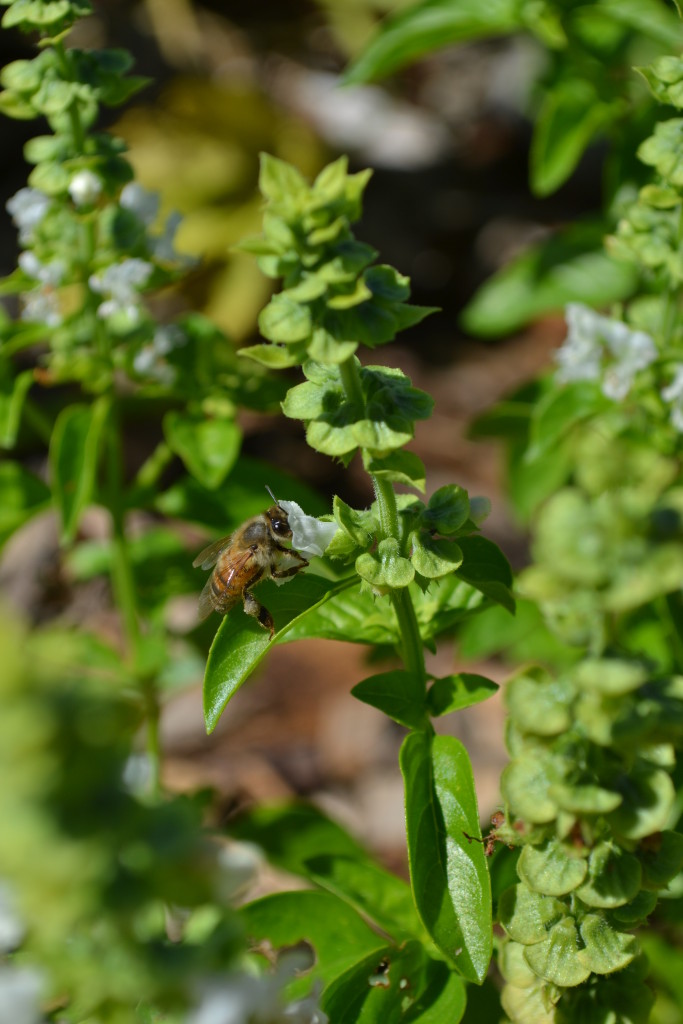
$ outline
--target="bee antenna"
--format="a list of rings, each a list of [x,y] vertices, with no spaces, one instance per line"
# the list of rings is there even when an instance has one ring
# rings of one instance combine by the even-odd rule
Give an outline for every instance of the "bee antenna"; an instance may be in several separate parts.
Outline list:
[[[271,489],[268,485],[265,485],[265,488],[275,504],[278,505],[278,502],[273,493]]]

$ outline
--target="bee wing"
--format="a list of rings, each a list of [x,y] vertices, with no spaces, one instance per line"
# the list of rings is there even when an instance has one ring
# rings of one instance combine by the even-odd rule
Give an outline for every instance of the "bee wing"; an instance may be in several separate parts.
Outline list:
[[[212,577],[210,576],[204,586],[199,598],[198,605],[198,617],[200,622],[204,621],[211,613],[214,609],[212,590],[211,587]]]
[[[224,550],[229,546],[232,536],[230,535],[219,539],[209,545],[197,555],[192,564],[194,568],[200,567],[205,570],[212,567],[216,562]]]

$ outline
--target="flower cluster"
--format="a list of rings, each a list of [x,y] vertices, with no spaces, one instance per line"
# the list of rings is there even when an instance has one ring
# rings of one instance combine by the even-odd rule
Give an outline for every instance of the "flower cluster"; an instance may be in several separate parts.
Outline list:
[[[559,383],[581,380],[600,381],[601,390],[606,397],[615,401],[621,401],[629,394],[637,374],[655,361],[658,354],[654,340],[647,333],[629,328],[627,324],[602,316],[580,303],[571,303],[566,307],[567,337],[554,357],[559,366],[556,376]]]

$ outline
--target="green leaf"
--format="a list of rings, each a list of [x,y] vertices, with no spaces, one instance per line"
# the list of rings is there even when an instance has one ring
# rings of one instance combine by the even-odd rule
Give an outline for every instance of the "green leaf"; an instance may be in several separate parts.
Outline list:
[[[564,917],[568,908],[559,900],[531,891],[525,885],[520,883],[506,890],[501,897],[499,905],[499,919],[509,936],[516,942],[526,945],[532,945],[545,939],[550,928]]]
[[[394,670],[369,677],[352,688],[351,693],[360,700],[380,710],[395,721],[409,728],[421,729],[426,727],[427,721],[425,706],[425,690],[424,683],[415,673],[401,670]]]
[[[669,7],[654,0],[600,0],[600,9],[606,12],[616,21],[646,38],[650,38],[668,50],[679,49],[683,42],[683,30],[679,18]]]
[[[370,546],[376,526],[374,516],[370,510],[357,511],[351,508],[341,499],[336,494],[333,499],[333,513],[338,524],[356,546],[364,549]]]
[[[309,613],[306,618],[293,625],[286,636],[290,640],[314,637],[375,645],[394,646],[400,639],[394,611],[388,598],[376,599],[370,594],[361,592],[358,585],[338,594]]]
[[[412,886],[418,912],[433,940],[468,980],[481,984],[485,976],[491,954],[491,894],[487,867],[481,837],[476,799],[470,762],[464,746],[454,737],[414,733],[406,738],[401,749],[400,762],[405,784],[409,860]]]
[[[579,663],[574,670],[573,677],[581,688],[590,693],[598,693],[610,697],[622,696],[639,688],[648,679],[648,671],[644,664],[623,659],[611,658],[586,658]]]
[[[677,875],[683,866],[683,835],[673,831],[664,831],[647,837],[636,851],[643,869],[643,884],[656,889],[662,888]]]
[[[529,248],[493,276],[481,287],[462,313],[462,322],[466,331],[485,337],[494,338],[512,332],[545,313],[563,308],[568,302],[579,301],[591,306],[603,306],[629,297],[637,286],[637,268],[631,263],[613,258],[605,252],[603,242],[605,227],[603,223],[584,222],[576,224]]]
[[[110,405],[109,398],[101,397],[90,406],[80,405],[67,406],[60,414],[55,423],[50,443],[49,459],[53,496],[62,524],[61,537],[62,543],[68,544],[73,541],[77,533],[80,517],[87,504],[91,501],[95,484],[102,436]]]
[[[435,579],[453,572],[461,566],[463,561],[463,555],[461,547],[454,540],[435,538],[424,532],[416,532],[412,536],[412,549],[410,559],[416,572],[428,579]]]
[[[652,913],[658,901],[657,893],[642,889],[631,901],[613,910],[609,917],[624,927],[631,927],[637,924],[642,924],[647,917]]]
[[[166,414],[163,423],[164,433],[170,449],[180,457],[190,473],[206,487],[213,489],[221,484],[236,461],[240,449],[241,433],[235,422],[227,419],[210,419],[203,415],[187,412],[173,411]]]
[[[268,199],[277,203],[300,198],[308,192],[308,185],[300,173],[290,164],[274,157],[267,153],[260,153],[260,164],[259,187],[263,195]]]
[[[635,840],[660,831],[667,826],[675,801],[675,790],[669,773],[661,769],[654,768],[640,760],[631,769],[627,777],[623,776],[617,788],[623,793],[623,803],[609,815],[609,821],[616,833],[625,838]]]
[[[12,461],[2,461],[0,465],[0,491],[2,498],[0,505],[0,545],[4,544],[11,534],[30,518],[47,507],[50,500],[50,491],[40,479],[27,471],[20,463]]]
[[[282,294],[276,294],[261,313],[258,320],[259,329],[262,335],[272,342],[287,344],[304,341],[309,338],[312,331],[312,320],[311,313],[308,307],[297,302]]]
[[[456,973],[451,971],[445,963],[430,961],[426,974],[424,990],[406,1012],[403,1018],[404,1024],[419,1024],[457,1024],[462,1018],[466,1007],[467,993],[465,985]]]
[[[573,688],[566,679],[556,679],[544,669],[532,667],[515,675],[506,688],[505,700],[515,725],[523,732],[541,736],[553,736],[564,732],[572,722],[571,705],[574,694]]]
[[[618,907],[632,900],[640,890],[642,877],[640,864],[636,857],[624,851],[618,845],[608,842],[602,842],[593,848],[588,860],[588,872],[586,880],[577,890],[577,896],[588,906],[608,909]]]
[[[366,856],[360,858],[342,854],[330,855],[307,856],[305,863],[307,876],[317,884],[348,902],[367,919],[374,922],[395,939],[417,936],[428,940],[422,924],[416,912],[410,888],[403,880],[391,874]]]
[[[558,811],[558,805],[551,795],[552,780],[549,776],[549,766],[547,758],[541,757],[531,750],[528,754],[513,758],[504,770],[501,779],[501,792],[515,815],[532,824],[545,824],[554,820]]]
[[[639,951],[637,940],[633,935],[613,929],[604,918],[595,914],[587,914],[580,923],[580,932],[585,947],[578,952],[578,959],[593,973],[604,975],[622,969],[633,960]]]
[[[596,415],[607,407],[607,402],[595,382],[576,381],[559,388],[554,388],[547,392],[534,407],[530,425],[530,445],[525,457],[528,462],[545,454],[556,447],[582,421]]]
[[[468,494],[463,488],[456,485],[446,485],[434,492],[429,499],[428,506],[423,512],[421,518],[423,527],[427,530],[447,536],[452,536],[464,525],[469,517],[470,509]]]
[[[558,83],[546,96],[536,119],[530,157],[531,187],[538,196],[549,195],[565,182],[576,167],[584,151],[597,132],[615,117],[615,106],[600,101],[593,85],[583,77]]]
[[[301,364],[306,355],[305,345],[295,346],[291,345],[258,344],[239,349],[237,354],[274,369],[281,369]]]
[[[433,581],[425,593],[414,584],[410,591],[422,637],[427,642],[473,614],[477,614],[486,603],[480,592],[452,575]]]
[[[475,674],[461,673],[435,679],[427,694],[427,704],[429,711],[432,715],[439,716],[460,710],[481,702],[494,695],[499,689],[498,685],[485,677]]]
[[[403,484],[414,488],[424,493],[426,480],[426,472],[422,460],[413,453],[402,449],[388,453],[382,457],[374,456],[367,451],[363,451],[363,459],[364,467],[368,473],[382,479]]]
[[[25,398],[34,379],[33,370],[25,370],[12,380],[0,383],[0,448],[11,449],[15,445]]]
[[[257,806],[247,814],[230,822],[229,833],[235,838],[254,843],[263,849],[272,864],[288,873],[308,877],[309,872],[308,863],[311,858],[323,857],[342,858],[364,863],[370,860],[368,853],[342,826],[328,817],[312,804],[297,801],[293,803]]]
[[[541,847],[525,846],[517,863],[517,869],[520,879],[533,891],[550,896],[561,896],[573,891],[581,884],[587,873],[587,860],[574,854],[557,839],[549,839]]]
[[[581,984],[590,975],[590,969],[579,959],[578,938],[575,924],[572,918],[566,916],[551,928],[546,938],[526,948],[523,955],[535,973],[546,981],[562,987],[571,987]]]
[[[348,582],[337,583],[311,574],[291,579],[279,588],[270,580],[258,586],[256,596],[273,615],[275,626],[275,635],[272,639],[253,617],[245,615],[241,609],[235,609],[224,618],[215,636],[209,652],[204,681],[204,711],[207,734],[212,732],[229,701],[261,661],[269,649],[281,639],[281,634],[312,610],[325,603],[332,596],[348,586]]]
[[[402,588],[408,586],[414,578],[415,571],[410,561],[400,555],[399,543],[395,538],[391,537],[380,542],[375,553],[364,553],[357,558],[355,564],[356,570],[363,579],[379,591]]]
[[[476,0],[460,0],[456,5],[450,0],[429,0],[425,2],[411,5],[408,9],[388,17],[379,32],[347,72],[345,78],[347,84],[365,82],[385,76],[431,52],[457,42],[506,34],[520,28],[518,5],[514,0],[493,0],[483,5]]]
[[[241,908],[240,914],[247,936],[255,942],[267,941],[275,948],[288,947],[303,941],[310,943],[316,953],[316,962],[306,978],[320,979],[324,983],[331,981],[357,961],[359,956],[365,956],[385,948],[384,942],[349,905],[327,892],[298,891],[280,893],[262,898]]]
[[[458,543],[463,555],[463,564],[455,574],[461,579],[513,613],[515,605],[511,592],[512,574],[509,563],[498,547],[492,542],[481,536],[460,537]]]
[[[465,1007],[465,987],[462,981],[450,972],[444,962],[431,960],[419,944],[408,942],[400,948],[386,947],[384,951],[364,958],[333,982],[323,994],[321,1008],[335,1024],[385,1024],[396,1021],[447,1021],[451,1024],[458,1024]]]

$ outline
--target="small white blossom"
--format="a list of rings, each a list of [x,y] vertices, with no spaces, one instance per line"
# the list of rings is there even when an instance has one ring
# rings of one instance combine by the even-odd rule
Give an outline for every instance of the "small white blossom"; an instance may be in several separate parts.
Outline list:
[[[321,1010],[318,1004],[319,997],[319,993],[316,991],[308,997],[297,1001],[286,1006],[284,1010],[284,1017],[288,1024],[328,1024],[329,1017]]]
[[[19,230],[19,239],[22,244],[27,244],[30,240],[34,230],[43,219],[51,204],[51,199],[37,188],[23,187],[16,194],[7,201],[6,208],[16,226]]]
[[[10,952],[19,946],[24,936],[25,928],[17,912],[16,903],[12,889],[8,883],[0,881],[0,954]]]
[[[661,396],[664,401],[671,404],[670,422],[677,432],[683,433],[683,364],[679,364],[675,369],[673,380],[661,391]]]
[[[246,1024],[251,1021],[276,1021],[280,1011],[278,995],[271,976],[259,977],[237,972],[222,980],[216,980],[205,983],[202,987],[197,1007],[189,1016],[186,1024]]]
[[[42,284],[53,288],[61,284],[65,270],[63,262],[59,260],[52,261],[48,264],[43,264],[31,250],[20,253],[18,260],[18,265],[26,274]]]
[[[160,198],[158,193],[147,190],[137,182],[133,181],[124,186],[120,196],[120,206],[136,214],[145,226],[150,226],[156,219],[159,212]]]
[[[20,319],[25,322],[31,322],[42,323],[49,327],[55,328],[61,325],[62,317],[57,296],[53,291],[38,289],[21,294],[22,305]]]
[[[20,253],[18,260],[19,266],[27,276],[39,282],[39,286],[21,294],[22,305],[21,320],[28,322],[44,323],[50,327],[58,327],[62,321],[58,298],[54,289],[61,283],[65,270],[64,264],[59,259],[44,265],[31,250]]]
[[[264,857],[260,848],[253,843],[242,841],[233,841],[226,845],[220,846],[216,859],[218,869],[217,886],[217,897],[221,902],[228,903],[253,879],[264,863]]]
[[[152,264],[138,258],[128,258],[116,264],[112,264],[99,273],[91,275],[88,282],[92,290],[105,296],[105,301],[100,304],[97,313],[100,318],[107,319],[119,312],[125,314],[130,321],[135,322],[139,319],[142,300],[139,291],[146,283],[153,270]]]
[[[76,173],[72,179],[68,187],[68,192],[76,206],[89,206],[96,202],[102,191],[102,181],[95,173],[87,169],[85,169]]]
[[[43,1018],[39,1003],[43,982],[41,975],[36,971],[27,967],[0,966],[0,1024],[38,1024]]]
[[[589,308],[578,303],[571,303],[566,307],[567,337],[554,357],[559,366],[556,377],[559,383],[580,380],[600,380],[603,394],[614,401],[623,400],[630,391],[637,373],[652,363],[657,357],[657,348],[652,338],[643,331],[634,331],[624,323],[598,314]]]
[[[336,533],[338,528],[336,522],[324,522],[313,517],[306,515],[297,503],[285,500],[277,502],[287,514],[290,527],[292,531],[292,547],[301,554],[305,556],[321,556],[328,547]]]
[[[124,787],[131,795],[140,796],[146,793],[149,789],[152,776],[152,766],[148,753],[132,753],[127,759],[123,767],[121,778]]]
[[[176,373],[174,368],[165,361],[164,357],[187,342],[187,336],[179,326],[172,324],[157,328],[151,342],[140,349],[133,358],[133,366],[136,372],[142,376],[148,376],[162,384],[169,385],[174,382]]]

